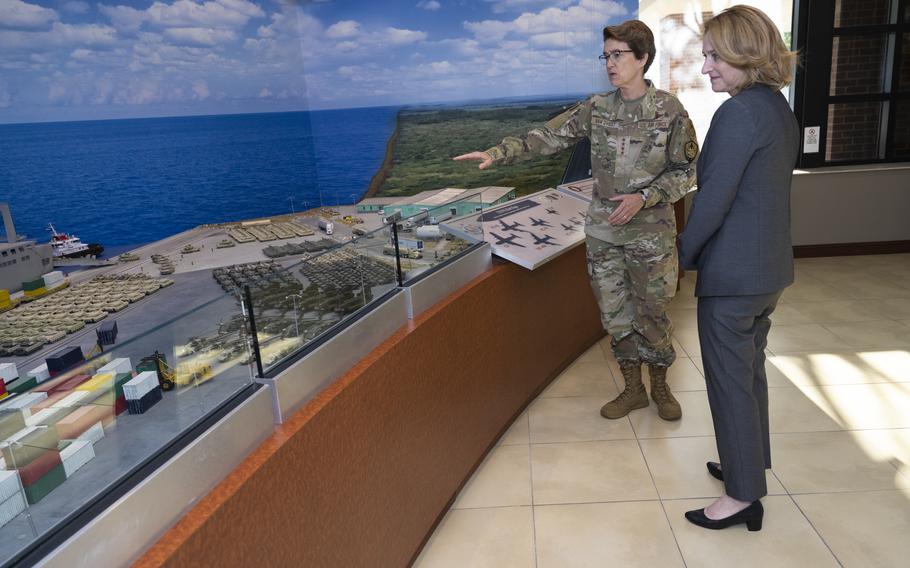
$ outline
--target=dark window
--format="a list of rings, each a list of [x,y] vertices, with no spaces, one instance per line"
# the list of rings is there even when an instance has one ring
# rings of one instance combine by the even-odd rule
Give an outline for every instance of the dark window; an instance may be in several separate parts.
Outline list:
[[[809,0],[798,5],[796,44],[804,64],[797,69],[795,85],[795,109],[803,129],[818,127],[818,151],[803,147],[799,164],[802,168],[838,164],[905,161],[910,157],[908,131],[910,125],[910,0]]]

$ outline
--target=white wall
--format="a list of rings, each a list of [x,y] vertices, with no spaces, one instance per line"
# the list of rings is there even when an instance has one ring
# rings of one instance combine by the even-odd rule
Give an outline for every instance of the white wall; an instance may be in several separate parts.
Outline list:
[[[910,240],[910,164],[864,168],[859,166],[828,168],[794,172],[791,203],[793,245],[807,245]]]

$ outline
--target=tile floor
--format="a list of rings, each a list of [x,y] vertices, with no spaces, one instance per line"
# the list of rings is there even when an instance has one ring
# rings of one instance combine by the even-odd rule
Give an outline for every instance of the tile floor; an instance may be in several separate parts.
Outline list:
[[[660,420],[653,405],[613,422],[600,418],[599,407],[617,393],[622,381],[606,340],[594,346],[558,377],[511,427],[465,487],[415,563],[416,568],[516,568],[722,566],[793,567],[909,567],[910,560],[910,254],[797,260],[797,282],[784,293],[775,316],[768,347],[773,469],[769,474],[764,529],[751,534],[742,526],[711,532],[687,523],[682,513],[705,505],[722,492],[722,484],[707,475],[703,462],[717,459],[695,324],[694,274],[686,278],[671,310],[679,359],[670,371],[670,382],[683,407],[684,419],[673,424]]]

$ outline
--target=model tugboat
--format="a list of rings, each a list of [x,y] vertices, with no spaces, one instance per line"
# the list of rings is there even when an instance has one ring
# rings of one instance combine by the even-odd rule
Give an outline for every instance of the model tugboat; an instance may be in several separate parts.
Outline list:
[[[64,233],[58,233],[52,224],[49,224],[48,229],[52,234],[51,244],[54,258],[79,258],[87,256],[98,256],[103,252],[104,247],[97,243],[83,243],[79,237]]]

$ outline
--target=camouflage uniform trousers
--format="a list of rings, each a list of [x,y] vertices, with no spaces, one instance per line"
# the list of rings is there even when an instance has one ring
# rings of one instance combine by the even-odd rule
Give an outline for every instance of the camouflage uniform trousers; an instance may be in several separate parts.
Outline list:
[[[612,349],[619,364],[639,364],[643,362],[651,365],[669,367],[675,360],[676,354],[671,342],[672,326],[665,309],[675,295],[678,271],[678,259],[673,241],[656,231],[642,235],[621,246],[588,236],[586,240],[588,273],[594,293],[600,307],[603,326],[612,337]]]

